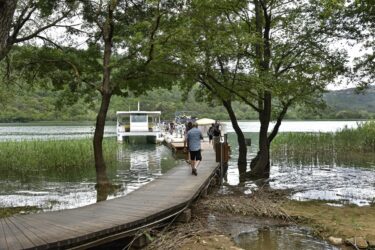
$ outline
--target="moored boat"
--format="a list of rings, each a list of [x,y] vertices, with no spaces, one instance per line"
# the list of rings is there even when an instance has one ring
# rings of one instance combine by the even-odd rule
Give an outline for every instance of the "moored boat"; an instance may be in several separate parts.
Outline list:
[[[161,111],[140,111],[138,106],[138,111],[116,111],[117,121],[117,125],[116,129],[117,133],[117,141],[121,143],[124,141],[129,142],[134,142],[139,141],[143,142],[145,141],[153,143],[162,142],[164,139],[161,132],[160,119]]]

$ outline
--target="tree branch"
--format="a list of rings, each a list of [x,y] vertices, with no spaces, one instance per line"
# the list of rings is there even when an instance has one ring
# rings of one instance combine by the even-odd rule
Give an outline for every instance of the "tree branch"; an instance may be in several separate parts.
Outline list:
[[[62,47],[51,40],[45,37],[37,35],[37,36],[34,37],[37,38],[38,38],[52,44],[53,45],[57,48],[63,51],[64,49]]]
[[[231,93],[232,93],[238,97],[244,102],[254,109],[255,111],[259,112],[262,110],[260,109],[250,102],[245,97],[241,95],[232,88],[230,88],[226,86],[216,79],[216,78],[209,74],[208,77],[210,78],[217,84],[223,88]]]
[[[15,38],[14,43],[17,43],[29,40],[36,37],[37,36],[43,31],[51,27],[52,27],[59,22],[65,18],[70,12],[69,10],[68,12],[63,14],[60,18],[57,19],[53,22],[37,30],[33,33],[25,37],[16,39]]]
[[[12,40],[16,40],[17,36],[18,36],[19,32],[25,24],[30,18],[33,13],[34,13],[37,8],[35,5],[34,6],[30,11],[24,19],[24,17],[27,12],[27,10],[32,6],[26,8],[22,10],[21,15],[19,16],[17,21],[13,28],[13,32],[11,36],[12,38]]]
[[[293,98],[287,101],[283,106],[283,108],[277,117],[277,120],[275,126],[273,128],[272,132],[269,134],[268,139],[268,141],[269,145],[276,136],[278,132],[282,121],[284,117],[287,112],[288,109],[293,102]]]
[[[156,22],[154,27],[151,31],[150,36],[150,44],[151,42],[150,48],[148,54],[148,58],[145,63],[145,65],[149,64],[153,59],[154,46],[154,37],[156,33],[159,28],[160,22],[162,15],[160,12],[160,0],[159,0],[158,5],[158,9],[157,9],[159,14],[156,19]]]

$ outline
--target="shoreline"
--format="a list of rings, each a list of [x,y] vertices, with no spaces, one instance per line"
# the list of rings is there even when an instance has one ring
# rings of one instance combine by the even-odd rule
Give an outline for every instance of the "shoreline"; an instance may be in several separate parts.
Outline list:
[[[373,206],[366,206],[360,207],[353,205],[346,205],[342,207],[329,206],[323,201],[309,201],[305,202],[289,200],[287,196],[289,192],[284,190],[261,189],[248,195],[237,192],[226,195],[216,193],[200,199],[192,206],[192,221],[182,224],[177,222],[168,228],[153,235],[154,239],[146,249],[157,249],[161,247],[168,249],[176,248],[181,249],[217,249],[218,245],[222,246],[226,249],[242,249],[234,240],[233,236],[226,230],[209,227],[210,220],[214,218],[231,222],[240,221],[247,221],[247,223],[263,225],[259,228],[265,227],[284,228],[290,226],[307,227],[313,237],[339,249],[354,249],[353,244],[362,249],[366,243],[366,249],[372,249],[375,245],[375,210]]]

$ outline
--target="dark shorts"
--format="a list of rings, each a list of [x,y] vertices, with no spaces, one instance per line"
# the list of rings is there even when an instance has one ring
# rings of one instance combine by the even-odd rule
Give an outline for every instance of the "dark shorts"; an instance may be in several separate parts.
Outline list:
[[[213,138],[213,136],[211,135],[209,135],[209,140],[212,140]]]
[[[195,161],[200,161],[202,160],[201,151],[202,150],[197,150],[199,151],[190,151],[190,160]]]

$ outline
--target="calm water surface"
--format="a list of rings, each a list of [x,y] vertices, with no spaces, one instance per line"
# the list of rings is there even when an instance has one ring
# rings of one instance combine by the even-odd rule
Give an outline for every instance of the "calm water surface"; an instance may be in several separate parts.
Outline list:
[[[355,164],[343,162],[337,163],[334,159],[330,159],[329,163],[322,161],[318,162],[314,158],[310,161],[298,162],[293,161],[293,156],[284,156],[272,159],[270,180],[267,184],[272,188],[279,189],[294,189],[291,199],[302,200],[323,200],[337,204],[345,204],[368,205],[375,200],[375,161],[369,162],[359,162]],[[285,122],[281,125],[280,132],[334,132],[345,127],[356,129],[358,122],[354,121],[327,121],[307,122]],[[229,141],[234,149],[229,164],[227,184],[232,185],[238,185],[239,183],[237,164],[238,148],[235,134],[231,126],[228,124]],[[248,148],[248,159],[252,158],[256,155],[258,148],[258,136],[256,132],[259,128],[259,122],[241,122],[240,127],[247,132],[245,136],[252,139],[252,146]],[[252,188],[257,188],[257,183],[250,181],[243,183],[244,192],[250,193]]]
[[[272,188],[291,189],[296,190],[290,198],[299,200],[318,199],[343,203],[354,203],[360,205],[368,205],[375,197],[375,173],[374,168],[364,168],[360,165],[348,165],[342,166],[333,164],[329,165],[319,164],[315,162],[307,163],[300,163],[290,162],[286,158],[273,159],[269,184]],[[96,192],[94,188],[95,180],[91,174],[77,182],[63,182],[38,175],[30,176],[27,181],[12,181],[2,178],[0,173],[0,207],[34,205],[47,210],[56,210],[86,205],[96,201]],[[115,184],[119,184],[121,188],[108,197],[111,198],[123,196],[160,175],[165,171],[175,165],[178,160],[175,160],[169,150],[163,146],[147,145],[130,146],[118,145],[118,167],[113,173],[109,173]],[[0,128],[0,141],[8,140],[59,139],[91,138],[94,131],[94,125],[57,125],[41,126],[37,124],[2,124]],[[281,125],[280,132],[292,131],[307,132],[332,132],[345,127],[357,127],[357,121],[286,121]],[[235,135],[230,123],[226,121],[229,140],[232,147],[232,157],[229,163],[227,185],[239,185],[237,165],[237,144]],[[257,132],[259,128],[259,122],[238,122],[248,138],[252,138],[252,145],[249,149],[248,159],[252,159],[257,151]],[[115,136],[115,125],[110,125],[105,127],[105,137]],[[244,192],[251,192],[251,188],[257,188],[257,183],[248,181],[243,184]]]
[[[295,250],[299,249],[320,250],[337,250],[340,249],[327,243],[327,242],[313,236],[311,230],[308,228],[289,225],[282,221],[278,221],[274,219],[255,217],[222,217],[220,216],[216,217],[211,214],[208,218],[208,227],[213,230],[218,229],[231,235],[234,241],[242,248],[248,250]]]
[[[93,171],[88,173],[83,173],[81,179],[72,181],[63,181],[54,177],[44,176],[38,172],[31,176],[22,176],[10,180],[0,174],[0,207],[30,206],[34,206],[46,211],[67,209],[84,206],[90,204],[95,203],[97,199],[97,194],[95,188],[96,181],[94,167]],[[181,160],[175,160],[169,149],[161,145],[134,145],[118,144],[117,153],[117,162],[116,167],[108,169],[108,174],[113,184],[117,184],[119,188],[109,194],[108,199],[111,199],[122,196],[137,189],[141,186],[156,178],[177,164]],[[81,126],[77,125],[71,126],[62,125],[44,126],[38,126],[34,124],[30,126],[12,125],[0,125],[0,141],[11,140],[17,141],[22,140],[76,139],[87,138],[92,138],[94,130],[94,126]],[[105,130],[105,136],[110,137],[115,135],[115,126],[108,126]],[[115,136],[113,137],[113,143],[117,144]]]

